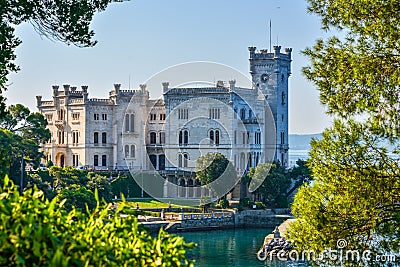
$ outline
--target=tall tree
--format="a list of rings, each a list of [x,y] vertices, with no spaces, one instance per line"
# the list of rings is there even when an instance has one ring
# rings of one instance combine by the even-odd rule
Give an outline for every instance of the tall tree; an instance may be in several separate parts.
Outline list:
[[[279,164],[279,162],[275,162],[271,164],[267,163],[259,164],[256,168],[251,168],[248,174],[248,180],[249,184],[252,180],[260,181],[255,183],[260,185],[253,193],[257,196],[261,196],[261,200],[266,204],[271,207],[287,207],[287,192],[291,183],[289,175],[286,171],[284,167]]]
[[[318,40],[315,46],[303,51],[311,60],[311,65],[303,69],[305,76],[317,85],[322,103],[327,105],[329,113],[338,117],[332,128],[325,131],[321,141],[313,140],[309,163],[314,181],[307,186],[303,186],[296,195],[292,210],[297,219],[289,229],[289,239],[301,250],[313,250],[319,252],[329,247],[336,249],[337,239],[347,239],[347,249],[369,250],[378,253],[398,251],[400,244],[400,166],[398,149],[400,98],[400,4],[394,0],[382,1],[309,0],[309,12],[320,15],[324,29],[334,28],[342,31],[345,38],[332,37],[327,40]],[[343,265],[343,262],[333,261],[331,265]],[[367,265],[379,265],[379,262],[369,261]],[[346,265],[356,264],[347,258]]]
[[[1,95],[7,87],[7,75],[11,72],[15,72],[20,69],[14,62],[16,57],[15,50],[21,42],[15,35],[15,27],[25,22],[31,23],[35,29],[40,35],[69,44],[73,44],[82,47],[89,47],[97,44],[93,39],[94,33],[90,28],[90,24],[96,11],[104,11],[110,2],[121,2],[117,0],[82,0],[60,1],[58,0],[36,1],[4,0],[0,2],[0,16],[1,16],[0,29],[0,117],[5,115],[5,98]]]
[[[12,105],[8,108],[7,113],[3,118],[0,118],[0,123],[1,141],[4,147],[10,149],[1,153],[0,162],[4,169],[3,173],[9,172],[11,177],[15,180],[19,175],[21,161],[22,157],[37,166],[43,154],[39,150],[39,144],[48,141],[50,137],[50,131],[46,128],[47,122],[42,114],[35,112],[32,113],[28,108],[20,104]]]
[[[218,197],[225,197],[228,192],[237,184],[238,180],[237,174],[235,169],[231,162],[222,154],[217,152],[218,153],[208,153],[196,159],[196,178],[204,184],[208,186]]]

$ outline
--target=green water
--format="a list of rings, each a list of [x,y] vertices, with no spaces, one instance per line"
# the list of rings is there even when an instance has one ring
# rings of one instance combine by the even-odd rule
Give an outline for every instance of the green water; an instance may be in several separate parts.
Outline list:
[[[272,232],[273,229],[245,228],[247,229],[224,230],[201,232],[194,232],[178,233],[182,236],[189,242],[194,242],[198,244],[196,248],[188,253],[188,258],[196,260],[195,266],[204,267],[248,267],[267,266],[276,267],[299,266],[281,262],[263,262],[258,260],[256,254],[259,249],[262,245],[265,236]]]

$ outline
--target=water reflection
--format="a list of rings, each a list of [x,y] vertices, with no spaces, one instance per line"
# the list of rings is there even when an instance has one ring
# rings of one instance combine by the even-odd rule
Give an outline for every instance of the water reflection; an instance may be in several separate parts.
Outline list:
[[[267,261],[263,262],[258,260],[256,254],[263,242],[264,237],[268,234],[272,232],[273,229],[245,228],[247,229],[225,230],[206,232],[198,232],[178,233],[181,235],[188,241],[196,242],[199,246],[188,254],[188,258],[196,260],[195,266],[206,267],[216,266],[221,267],[239,267],[244,266],[249,267],[268,266],[272,267],[305,266],[305,264],[274,261],[273,262]]]

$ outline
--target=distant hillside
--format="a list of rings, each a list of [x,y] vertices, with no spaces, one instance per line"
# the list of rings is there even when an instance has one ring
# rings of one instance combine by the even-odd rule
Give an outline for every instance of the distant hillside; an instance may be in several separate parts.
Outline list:
[[[289,134],[289,148],[293,150],[309,150],[310,148],[310,142],[312,138],[315,138],[320,139],[322,135],[323,134]]]

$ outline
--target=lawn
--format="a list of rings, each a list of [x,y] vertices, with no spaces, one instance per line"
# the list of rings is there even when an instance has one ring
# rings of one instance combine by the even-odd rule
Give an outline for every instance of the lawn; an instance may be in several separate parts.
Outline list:
[[[162,202],[155,199],[149,198],[130,198],[127,202],[128,205],[132,206],[132,208],[136,208],[137,203],[140,209],[141,208],[167,208],[171,205],[172,208],[181,208],[179,207],[186,208],[198,208],[198,206],[194,206],[178,205],[172,203],[170,204],[168,202]]]

